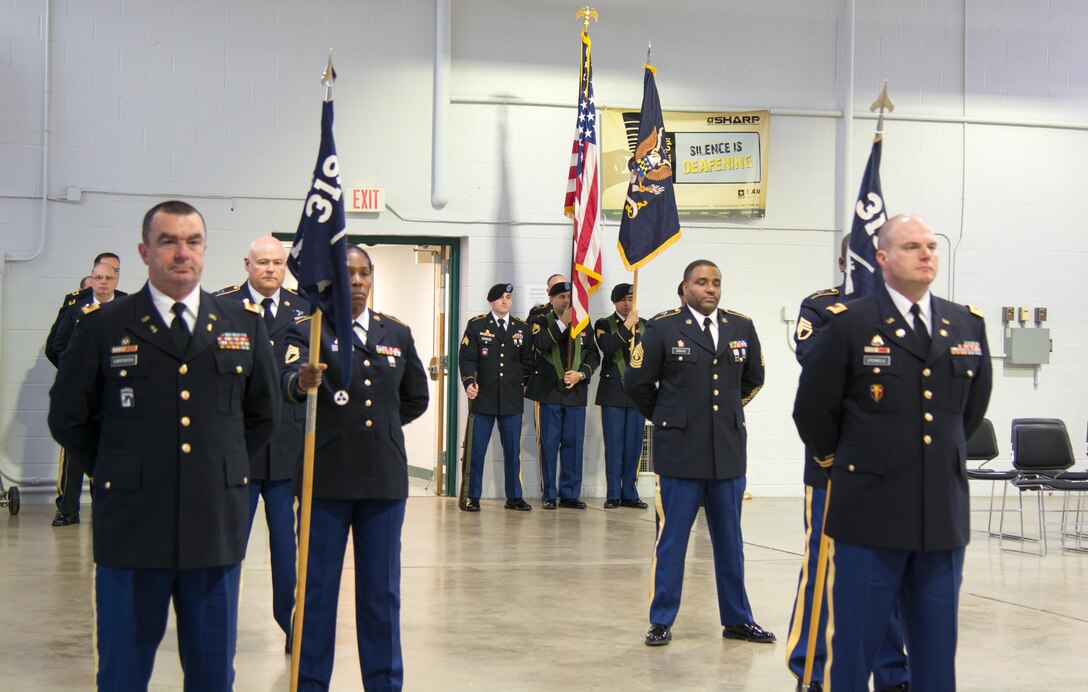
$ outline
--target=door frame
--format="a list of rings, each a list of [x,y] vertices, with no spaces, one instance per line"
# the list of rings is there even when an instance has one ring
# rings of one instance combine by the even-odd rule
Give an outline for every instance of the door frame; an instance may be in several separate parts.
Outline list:
[[[460,330],[460,264],[461,238],[446,236],[400,235],[349,233],[346,240],[349,245],[398,245],[405,246],[428,245],[449,248],[449,268],[447,294],[446,338],[448,346],[446,350],[447,363],[445,389],[446,406],[445,425],[445,467],[443,487],[435,487],[439,495],[452,496],[457,495],[456,473],[458,460],[456,453],[458,434],[458,409],[460,386],[458,371],[457,349]],[[282,241],[291,241],[295,235],[291,233],[273,233],[274,237]]]

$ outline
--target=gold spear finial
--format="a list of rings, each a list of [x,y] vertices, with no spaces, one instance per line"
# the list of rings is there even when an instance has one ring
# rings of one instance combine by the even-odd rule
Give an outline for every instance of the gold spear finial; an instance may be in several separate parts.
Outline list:
[[[330,49],[326,68],[322,75],[321,83],[326,87],[325,101],[331,101],[331,88],[336,79],[336,72],[333,64],[332,49]]]
[[[878,97],[870,106],[870,111],[875,112],[879,110],[878,123],[876,129],[878,136],[882,134],[883,130],[884,117],[885,111],[889,112],[893,112],[895,108],[894,104],[888,95],[887,84],[887,80],[884,80],[882,89]]]
[[[590,20],[599,21],[599,15],[598,10],[587,5],[580,9],[576,15],[576,18],[583,20],[583,32],[588,31],[588,28]]]

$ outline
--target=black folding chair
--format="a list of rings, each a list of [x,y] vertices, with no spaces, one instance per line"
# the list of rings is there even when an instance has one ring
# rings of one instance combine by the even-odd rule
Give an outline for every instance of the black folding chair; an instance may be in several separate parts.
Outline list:
[[[991,490],[990,501],[988,509],[980,509],[971,511],[988,511],[987,533],[991,536],[997,536],[992,530],[992,518],[994,507],[996,488],[998,483],[1003,483],[1003,491],[1008,487],[1006,483],[1017,477],[1018,473],[1015,469],[1007,469],[1003,470],[986,468],[986,464],[996,458],[999,453],[995,430],[992,422],[988,419],[983,419],[980,425],[967,441],[967,452],[966,457],[968,461],[981,461],[977,468],[969,468],[966,472],[969,480],[976,480],[987,481],[991,483]],[[1004,497],[1003,495],[1002,512],[1004,507]]]
[[[1057,478],[1058,474],[1074,466],[1074,457],[1065,425],[1060,419],[1032,419],[1031,423],[1021,419],[1013,419],[1013,466],[1019,474],[1009,482],[1022,493],[1032,491],[1037,492],[1040,556],[1045,556],[1047,552],[1045,495],[1047,491],[1056,490],[1054,480],[1063,485],[1074,481]],[[1065,531],[1065,507],[1063,507],[1061,524],[1063,535]],[[1030,540],[1023,531],[1023,521],[1021,517],[1021,540]],[[998,533],[1003,534],[1003,514]]]

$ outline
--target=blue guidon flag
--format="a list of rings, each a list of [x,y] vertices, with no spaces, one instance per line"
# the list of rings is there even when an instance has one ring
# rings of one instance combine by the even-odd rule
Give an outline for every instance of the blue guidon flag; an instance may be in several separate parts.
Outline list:
[[[883,276],[876,260],[877,232],[887,219],[879,175],[882,146],[882,131],[875,135],[869,159],[864,172],[856,205],[849,242],[843,294],[852,298],[858,298],[874,292],[883,284]]]
[[[347,264],[346,222],[333,129],[333,104],[331,100],[323,103],[320,148],[311,186],[287,262],[288,267],[298,281],[298,291],[316,309],[321,309],[333,329],[339,343],[340,367],[343,379],[341,386],[346,388],[351,379],[352,367],[353,320]]]
[[[621,257],[628,271],[635,271],[649,262],[681,237],[681,233],[673,185],[672,159],[663,121],[663,117],[655,81],[656,69],[646,64],[644,79],[644,92],[639,124],[638,144],[628,165],[631,176],[620,225],[618,244]]]

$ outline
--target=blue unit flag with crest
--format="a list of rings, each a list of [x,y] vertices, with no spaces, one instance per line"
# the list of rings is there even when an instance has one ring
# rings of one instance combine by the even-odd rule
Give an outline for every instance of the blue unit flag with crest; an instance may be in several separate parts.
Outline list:
[[[319,308],[331,325],[339,344],[348,346],[339,349],[340,367],[344,379],[341,386],[346,388],[351,380],[352,365],[353,319],[347,265],[346,222],[337,154],[333,134],[333,104],[330,100],[323,103],[320,149],[310,189],[287,262],[289,269],[298,281],[298,291],[315,309]]]

